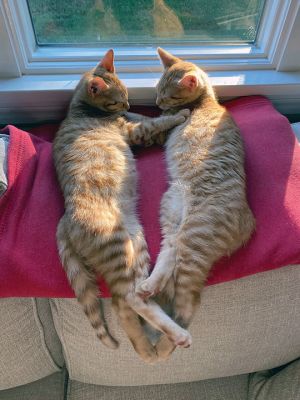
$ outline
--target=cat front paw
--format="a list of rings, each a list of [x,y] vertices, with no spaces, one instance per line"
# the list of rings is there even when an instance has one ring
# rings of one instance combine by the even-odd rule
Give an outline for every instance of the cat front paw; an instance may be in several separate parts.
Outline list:
[[[178,114],[179,114],[187,118],[189,117],[191,113],[190,109],[183,109],[179,111]]]
[[[191,113],[189,109],[183,109],[181,110],[175,115],[177,119],[176,123],[177,122],[179,124],[183,123],[187,120]]]

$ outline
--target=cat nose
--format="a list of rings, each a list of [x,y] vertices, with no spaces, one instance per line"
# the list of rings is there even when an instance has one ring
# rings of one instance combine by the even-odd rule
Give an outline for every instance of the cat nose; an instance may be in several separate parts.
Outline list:
[[[129,102],[124,102],[123,105],[124,103],[124,108],[127,110],[129,110],[130,107]]]
[[[161,103],[161,98],[158,97],[156,100],[156,103],[158,107]]]

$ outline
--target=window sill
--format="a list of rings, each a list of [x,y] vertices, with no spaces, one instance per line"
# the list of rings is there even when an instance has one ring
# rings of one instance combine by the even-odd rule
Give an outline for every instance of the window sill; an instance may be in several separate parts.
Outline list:
[[[74,89],[81,75],[29,75],[18,78],[0,80],[0,124],[13,123],[27,123],[61,119],[64,115]],[[234,97],[259,94],[269,97],[279,111],[286,114],[299,113],[300,109],[300,72],[277,72],[273,70],[251,70],[246,71],[218,71],[208,72],[220,100],[225,100]],[[137,74],[121,73],[120,77],[128,87],[131,105],[143,104],[150,105],[155,105],[155,88],[161,73],[147,73]]]

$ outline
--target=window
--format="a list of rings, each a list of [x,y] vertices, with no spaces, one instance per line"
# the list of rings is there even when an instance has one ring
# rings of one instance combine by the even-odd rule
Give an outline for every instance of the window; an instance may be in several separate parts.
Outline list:
[[[95,64],[108,47],[114,47],[116,55],[116,65],[119,72],[132,73],[159,72],[161,67],[156,54],[156,45],[161,45],[181,57],[193,60],[208,70],[261,69],[274,68],[281,51],[277,44],[285,40],[294,15],[300,10],[298,0],[202,0],[75,0],[71,2],[58,0],[2,0],[3,18],[7,24],[13,47],[22,74],[61,73],[81,73]]]
[[[37,45],[64,45],[68,44],[101,45],[130,44],[135,46],[140,44],[167,43],[171,40],[176,43],[183,41],[193,43],[206,42],[254,43],[256,38],[260,20],[265,0],[232,0],[228,1],[220,0],[129,0],[125,1],[115,0],[77,0],[70,2],[47,0],[27,0],[30,13],[34,28]]]

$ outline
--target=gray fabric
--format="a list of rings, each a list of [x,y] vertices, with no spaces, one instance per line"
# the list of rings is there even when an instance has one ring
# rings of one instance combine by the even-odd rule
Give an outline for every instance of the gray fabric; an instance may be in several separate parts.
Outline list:
[[[108,349],[98,340],[76,299],[52,299],[50,303],[56,328],[62,343],[66,362],[71,379],[92,384],[116,386],[149,385],[188,382],[241,374],[273,368],[287,363],[300,356],[300,293],[299,289],[300,273],[300,266],[290,266],[225,283],[211,286],[205,288],[201,305],[190,328],[193,339],[193,344],[190,349],[177,349],[167,362],[154,365],[147,365],[141,361],[132,348],[127,338],[117,325],[115,316],[111,312],[110,299],[105,299],[105,310],[110,330],[120,342],[120,348],[116,351]]]
[[[37,311],[35,301],[29,298],[18,298],[14,299],[0,299],[0,365],[0,390],[2,390],[32,382],[58,371],[60,369],[53,360],[45,344],[44,335],[41,324],[37,316]]]
[[[8,135],[0,134],[0,197],[6,191],[8,182],[7,179],[7,153],[8,149],[9,137]]]
[[[64,360],[62,352],[62,347],[54,326],[49,300],[45,298],[38,298],[34,300],[37,308],[37,312],[39,320],[41,324],[44,338],[45,344],[52,357],[57,365],[61,367],[64,365]]]
[[[272,370],[257,372],[249,376],[249,389],[248,400],[300,400],[300,359],[298,359],[283,368]]]
[[[224,378],[189,383],[166,385],[161,385],[129,387],[113,387],[90,385],[74,381],[69,381],[67,400],[159,400],[224,400],[247,400],[247,391],[248,375],[239,376]]]
[[[291,126],[295,135],[299,142],[300,142],[300,122],[295,123],[291,124]]]
[[[16,388],[0,391],[0,400],[65,400],[66,382],[66,371],[62,371],[51,375],[47,377],[32,383],[20,386]]]

